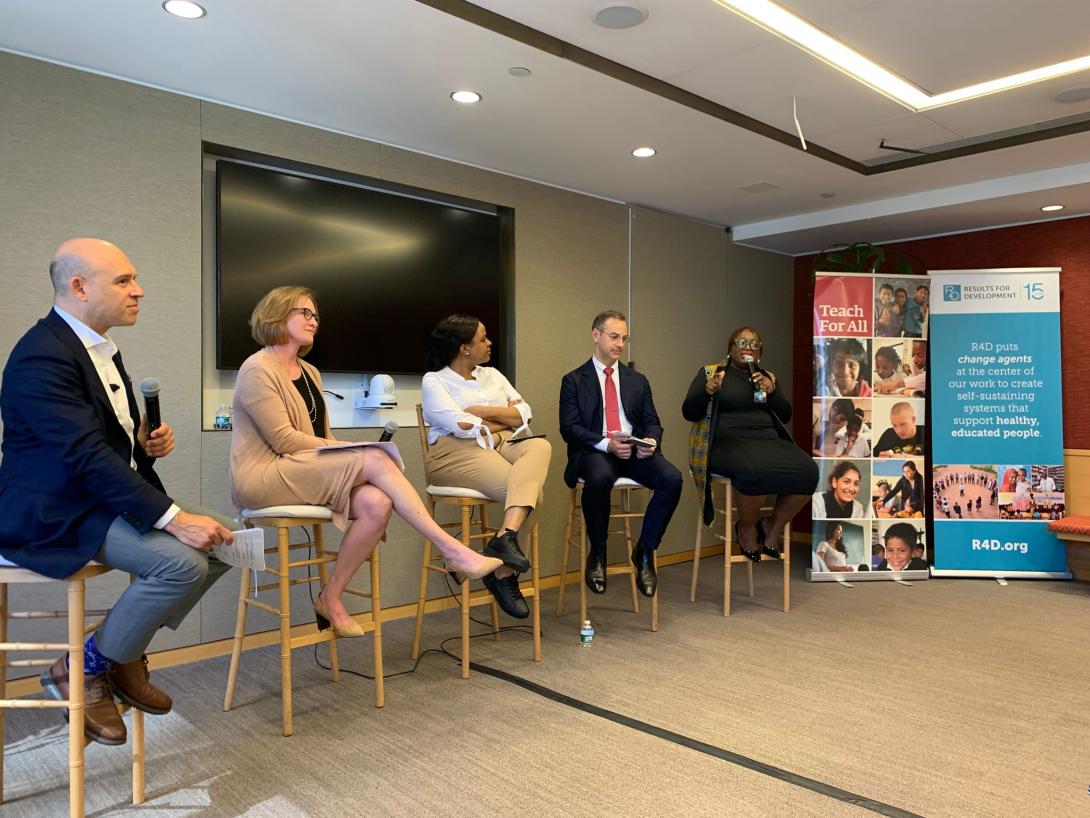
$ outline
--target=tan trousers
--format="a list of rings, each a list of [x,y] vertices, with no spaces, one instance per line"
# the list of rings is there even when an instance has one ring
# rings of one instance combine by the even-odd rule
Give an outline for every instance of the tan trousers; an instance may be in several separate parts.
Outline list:
[[[432,445],[425,460],[426,479],[430,484],[475,489],[507,508],[525,506],[536,509],[543,499],[543,488],[551,458],[551,445],[544,437],[516,443],[507,443],[510,431],[492,435],[497,442],[495,449],[482,449],[474,439],[460,438],[449,435],[441,438]],[[532,524],[522,528],[528,531]]]

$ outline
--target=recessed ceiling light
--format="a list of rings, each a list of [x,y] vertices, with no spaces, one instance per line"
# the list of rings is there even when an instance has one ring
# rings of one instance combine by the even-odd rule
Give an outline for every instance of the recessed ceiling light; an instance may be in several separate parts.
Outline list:
[[[198,4],[189,0],[166,0],[162,5],[163,9],[173,15],[185,19],[198,19],[206,15],[206,10]]]
[[[479,102],[481,98],[480,94],[469,90],[460,90],[452,93],[450,96],[453,101],[463,104],[473,104]]]
[[[821,198],[831,199],[836,196],[836,192],[824,192],[820,194]]]
[[[935,95],[928,93],[770,0],[714,0],[720,5],[794,44],[842,72],[912,110],[918,112],[987,95],[1085,70],[1090,67],[1090,55],[1083,56]]]
[[[531,69],[520,66],[516,66],[509,68],[509,74],[516,77],[527,77],[531,75]]]
[[[1060,204],[1050,204],[1052,205],[1047,205],[1040,208],[1041,212],[1051,212],[1058,211],[1064,209],[1064,205]]]
[[[640,5],[629,2],[606,2],[597,7],[592,16],[593,22],[602,27],[612,29],[625,29],[634,27],[645,21],[648,16],[648,10]]]
[[[639,158],[648,158],[654,156],[656,153],[656,149],[649,147],[638,147],[632,151],[632,156]]]

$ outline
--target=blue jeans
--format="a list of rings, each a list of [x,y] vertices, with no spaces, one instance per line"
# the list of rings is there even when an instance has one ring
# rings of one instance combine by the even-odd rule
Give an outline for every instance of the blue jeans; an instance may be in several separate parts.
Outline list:
[[[154,530],[142,535],[118,516],[113,522],[94,560],[136,577],[122,594],[95,633],[95,644],[102,655],[116,662],[126,663],[139,659],[159,628],[165,625],[175,630],[212,584],[230,568],[211,554],[189,547],[165,531]],[[237,525],[229,519],[204,509],[178,504],[185,512],[212,517],[230,530]]]

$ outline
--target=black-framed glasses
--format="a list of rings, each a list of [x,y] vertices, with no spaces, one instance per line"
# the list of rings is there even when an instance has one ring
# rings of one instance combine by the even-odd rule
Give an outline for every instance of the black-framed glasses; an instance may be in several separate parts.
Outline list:
[[[299,312],[306,321],[313,320],[317,323],[320,323],[320,318],[318,313],[306,307],[295,307],[291,308],[291,312]]]
[[[756,339],[736,338],[734,343],[739,349],[748,350],[758,350],[762,348],[762,342]]]

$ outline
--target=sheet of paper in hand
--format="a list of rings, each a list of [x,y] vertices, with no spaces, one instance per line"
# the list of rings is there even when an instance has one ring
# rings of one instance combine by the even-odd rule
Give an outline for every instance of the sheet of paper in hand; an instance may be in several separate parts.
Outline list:
[[[214,546],[212,551],[218,559],[228,564],[239,568],[260,570],[265,568],[264,540],[263,529],[258,528],[233,531],[234,543]]]
[[[391,441],[363,441],[361,442],[351,442],[332,444],[315,448],[319,453],[326,452],[357,448],[376,447],[386,452],[404,472],[405,467],[396,444]]]

